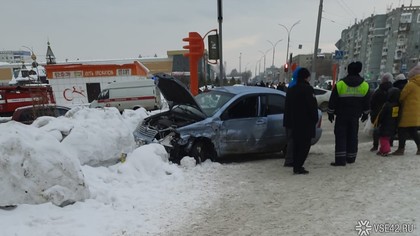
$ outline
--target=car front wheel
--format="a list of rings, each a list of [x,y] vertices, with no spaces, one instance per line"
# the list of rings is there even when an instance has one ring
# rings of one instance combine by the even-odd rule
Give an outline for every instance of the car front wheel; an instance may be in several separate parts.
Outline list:
[[[212,161],[215,161],[216,157],[216,153],[214,147],[214,146],[210,141],[200,140],[195,143],[191,149],[190,154],[190,156],[195,158],[197,164],[201,164],[203,162],[208,159]]]

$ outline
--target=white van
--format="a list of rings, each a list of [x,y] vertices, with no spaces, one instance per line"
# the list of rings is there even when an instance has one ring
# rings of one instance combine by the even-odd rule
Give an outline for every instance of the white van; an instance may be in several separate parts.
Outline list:
[[[116,107],[121,113],[125,109],[137,109],[141,107],[145,108],[146,110],[150,110],[159,109],[161,106],[161,100],[160,93],[154,83],[154,80],[150,79],[144,79],[144,80],[121,82],[115,82],[110,84],[103,89],[96,100],[92,101],[90,105],[91,108]]]

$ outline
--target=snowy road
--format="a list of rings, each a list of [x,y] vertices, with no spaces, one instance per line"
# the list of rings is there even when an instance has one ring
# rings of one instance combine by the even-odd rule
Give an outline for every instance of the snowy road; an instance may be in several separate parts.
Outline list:
[[[418,203],[419,189],[418,183],[420,162],[419,157],[414,155],[415,147],[414,142],[407,142],[410,154],[403,157],[380,157],[368,151],[371,145],[369,137],[361,133],[358,158],[355,164],[344,167],[332,167],[328,164],[333,160],[333,138],[327,137],[327,141],[321,140],[320,144],[313,146],[305,166],[310,172],[309,176],[294,176],[291,169],[283,167],[283,159],[270,159],[239,163],[224,164],[224,168],[218,168],[219,172],[197,177],[207,180],[203,184],[208,186],[208,192],[218,192],[209,196],[203,196],[199,199],[201,207],[191,214],[189,219],[182,224],[170,226],[162,235],[269,235],[357,235],[356,226],[360,220],[368,220],[371,224],[407,224],[409,232],[401,235],[420,235],[419,226],[420,207]],[[331,132],[328,127],[325,133]],[[414,233],[411,227],[415,226]]]

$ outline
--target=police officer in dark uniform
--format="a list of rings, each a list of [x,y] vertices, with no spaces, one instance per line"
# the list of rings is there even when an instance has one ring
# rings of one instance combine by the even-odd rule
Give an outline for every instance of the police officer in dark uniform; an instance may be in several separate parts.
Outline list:
[[[335,162],[330,163],[333,166],[344,166],[348,163],[354,163],[356,159],[358,148],[358,140],[359,120],[360,116],[362,123],[368,119],[369,109],[369,85],[359,74],[362,69],[362,62],[352,62],[347,66],[348,75],[337,83],[333,89],[330,97],[328,111],[328,119],[332,123],[336,117],[334,130],[335,138]]]

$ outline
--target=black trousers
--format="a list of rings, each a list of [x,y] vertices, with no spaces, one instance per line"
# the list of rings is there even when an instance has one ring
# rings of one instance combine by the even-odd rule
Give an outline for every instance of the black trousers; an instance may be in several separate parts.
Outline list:
[[[287,144],[287,149],[285,159],[284,165],[288,165],[293,164],[293,145],[292,130],[288,128],[286,132],[288,141]]]
[[[311,145],[311,139],[310,137],[304,138],[306,137],[294,137],[293,140],[293,167],[294,171],[297,171],[303,168],[304,163],[307,158]]]
[[[374,128],[373,131],[373,135],[372,133],[373,139],[373,147],[374,147],[378,148],[379,146],[379,128]]]
[[[411,138],[416,144],[418,149],[419,147],[420,149],[420,139],[417,132],[417,127],[400,127],[399,126],[398,131],[399,146],[398,149],[400,149],[405,148],[405,144],[407,139]]]
[[[334,129],[335,139],[335,162],[338,164],[346,164],[347,162],[351,163],[355,161],[357,155],[358,149],[358,139],[359,121],[359,117],[347,117],[337,116],[335,125]]]

